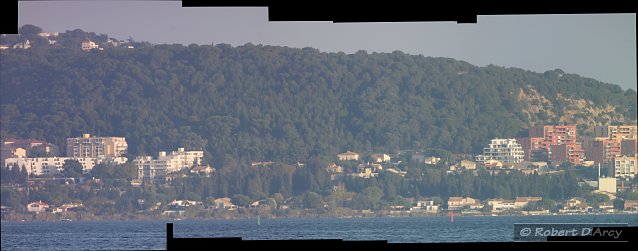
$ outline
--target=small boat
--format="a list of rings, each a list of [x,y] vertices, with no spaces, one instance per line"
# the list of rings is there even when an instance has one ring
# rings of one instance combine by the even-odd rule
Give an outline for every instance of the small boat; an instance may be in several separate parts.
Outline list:
[[[66,218],[65,218],[60,221],[65,221],[69,222],[73,220]]]

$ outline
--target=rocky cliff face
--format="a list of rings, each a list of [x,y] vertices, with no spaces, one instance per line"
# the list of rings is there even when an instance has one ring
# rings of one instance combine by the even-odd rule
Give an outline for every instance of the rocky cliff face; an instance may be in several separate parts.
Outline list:
[[[526,92],[522,87],[518,95],[518,100],[524,103],[522,112],[527,115],[531,124],[540,123],[545,123],[545,121],[550,121],[561,124],[577,124],[585,135],[592,133],[590,129],[596,126],[615,124],[635,125],[638,121],[625,117],[622,113],[618,112],[619,108],[613,105],[599,106],[590,101],[583,99],[577,99],[569,98],[559,93],[556,99],[550,99],[540,94],[532,87],[528,86],[529,88]]]

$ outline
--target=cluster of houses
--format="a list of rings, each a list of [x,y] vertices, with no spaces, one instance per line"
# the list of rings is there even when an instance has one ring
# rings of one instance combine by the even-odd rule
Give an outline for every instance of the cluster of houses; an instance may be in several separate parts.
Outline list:
[[[81,203],[66,203],[59,206],[51,206],[48,204],[41,201],[35,201],[27,204],[26,206],[28,212],[37,214],[42,213],[48,213],[57,214],[80,210],[85,206]]]
[[[483,149],[483,154],[475,156],[475,160],[487,168],[511,168],[522,162],[546,162],[556,166],[565,163],[587,166],[602,165],[613,169],[614,177],[621,178],[634,178],[638,172],[636,152],[638,148],[637,139],[637,126],[600,126],[594,127],[594,137],[580,140],[577,136],[577,127],[573,125],[552,126],[548,125],[537,125],[529,127],[529,136],[524,138],[494,139]]]
[[[433,200],[418,200],[412,201],[411,206],[399,205],[389,206],[385,211],[390,215],[423,214],[434,214],[451,211],[466,215],[479,214],[506,214],[518,212],[524,214],[550,214],[550,210],[536,207],[525,208],[531,203],[537,203],[541,201],[542,197],[517,197],[511,200],[503,199],[489,199],[482,201],[468,197],[450,197],[447,201],[447,207]],[[563,202],[557,213],[564,214],[576,214],[597,213],[638,212],[638,200],[625,200],[621,209],[617,209],[609,202],[592,205],[582,198],[575,197]],[[182,200],[175,200],[167,204],[161,214],[165,216],[176,217],[183,217],[188,209],[196,208],[202,210],[224,210],[233,211],[243,208],[234,204],[229,197],[215,199],[205,205],[202,201]],[[80,210],[84,207],[82,203],[68,203],[58,206],[52,206],[40,201],[35,201],[27,204],[27,211],[31,213],[48,213],[57,214]],[[272,208],[266,200],[258,200],[250,204],[247,208],[259,208],[280,209],[284,210],[290,208],[289,203],[283,203]],[[155,211],[159,209],[161,202],[148,208],[148,211]],[[141,199],[138,203],[142,204],[145,202]]]
[[[82,137],[67,138],[66,156],[59,156],[59,150],[57,146],[40,140],[28,139],[15,139],[11,138],[4,140],[0,146],[2,166],[12,168],[16,166],[20,168],[24,167],[30,177],[48,177],[61,175],[66,160],[76,160],[82,165],[84,173],[89,173],[97,164],[106,163],[120,165],[128,162],[127,154],[128,146],[125,137],[98,137],[83,133]],[[178,148],[177,151],[167,152],[161,151],[158,155],[158,159],[154,159],[150,156],[138,156],[132,161],[138,170],[138,177],[130,183],[134,185],[141,185],[143,181],[152,182],[170,180],[181,175],[185,175],[183,171],[190,174],[210,175],[215,169],[203,163],[204,151],[188,151],[183,148]]]
[[[598,127],[595,131],[598,137],[588,143],[586,149],[592,160],[585,160],[580,147],[582,143],[576,141],[576,126],[532,126],[530,130],[530,137],[518,139],[493,139],[484,150],[483,155],[476,156],[474,161],[466,159],[450,164],[435,156],[429,156],[420,152],[412,152],[409,161],[441,167],[442,162],[449,174],[466,170],[472,171],[482,167],[491,172],[507,171],[516,169],[528,174],[536,173],[543,174],[552,172],[549,164],[568,162],[581,165],[605,165],[613,170],[612,177],[604,177],[599,173],[598,181],[584,181],[589,185],[598,188],[595,192],[607,195],[613,199],[619,186],[623,187],[623,178],[633,178],[637,172],[636,165],[636,126],[614,126]],[[67,160],[76,160],[82,165],[84,173],[89,173],[95,165],[102,163],[124,164],[128,161],[127,154],[128,146],[124,137],[96,137],[84,133],[81,137],[67,138],[66,156],[58,156],[60,151],[57,146],[40,140],[11,138],[3,140],[0,146],[2,166],[9,167],[24,167],[30,176],[42,177],[60,175]],[[156,158],[149,156],[137,156],[132,162],[138,171],[138,177],[130,182],[134,186],[139,186],[146,182],[169,182],[175,178],[190,175],[210,175],[216,169],[204,164],[204,152],[200,150],[187,150],[183,147],[171,152],[160,151]],[[363,178],[374,178],[384,171],[406,177],[407,173],[402,167],[402,161],[392,161],[396,156],[383,153],[369,154],[364,160],[358,152],[348,151],[336,155],[337,160],[325,167],[332,180],[338,182],[340,178],[347,176]],[[499,199],[489,199],[483,202],[470,198],[450,197],[446,204],[447,210],[477,211],[489,205],[489,212],[498,213],[521,209],[531,202],[539,202],[542,198],[537,197],[519,197],[513,200]],[[395,213],[414,212],[437,213],[443,206],[430,200],[415,201],[410,208],[398,205],[390,207],[390,211]],[[592,206],[587,204],[582,198],[572,198],[564,203],[561,213],[581,212],[592,212]],[[81,207],[81,205],[62,205],[53,209],[41,202],[32,202],[26,206],[30,212],[64,212],[68,209]],[[179,214],[189,207],[201,205],[201,202],[177,201],[170,204],[166,214]],[[228,197],[215,200],[214,207],[232,210],[237,208]],[[272,161],[252,162],[251,167],[269,167],[273,165]],[[594,206],[601,210],[613,211],[613,205],[603,204]],[[628,200],[626,204],[626,210],[635,210],[636,202]],[[296,167],[303,167],[304,163],[296,163]],[[547,158],[541,160],[539,156]]]
[[[51,176],[60,175],[67,160],[76,160],[82,165],[84,173],[89,173],[95,165],[102,163],[124,164],[128,161],[126,154],[128,146],[124,137],[93,137],[89,134],[85,134],[81,137],[71,138],[67,138],[66,156],[59,156],[59,151],[58,147],[52,144],[38,140],[28,139],[5,139],[0,146],[2,155],[1,156],[2,166],[12,168],[16,166],[20,168],[25,167],[29,176]]]
[[[28,39],[26,39],[22,42],[11,44],[4,44],[0,45],[0,50],[15,49],[28,49],[32,47],[32,42]],[[99,44],[89,39],[87,39],[81,42],[80,47],[83,51],[98,50],[105,50]],[[47,40],[49,45],[54,45],[58,42],[59,34],[58,32],[42,32],[37,35]],[[135,47],[127,41],[107,38],[106,45],[113,47],[123,47],[132,49]]]

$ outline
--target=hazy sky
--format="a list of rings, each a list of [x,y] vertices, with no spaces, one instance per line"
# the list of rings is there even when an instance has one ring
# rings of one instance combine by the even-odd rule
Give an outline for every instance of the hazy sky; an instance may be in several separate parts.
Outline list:
[[[389,52],[399,50],[409,54],[460,59],[479,66],[491,64],[508,67],[515,67],[540,72],[559,68],[569,73],[574,73],[636,90],[637,65],[636,60],[636,14],[490,16],[478,16],[478,24],[458,24],[454,22],[418,23],[360,23],[334,24],[330,22],[268,22],[267,8],[182,8],[180,1],[26,1],[19,4],[19,25],[32,24],[41,27],[46,31],[62,32],[79,28],[85,31],[101,33],[120,39],[131,37],[138,41],[147,41],[158,44],[165,43],[195,44],[226,43],[236,46],[247,43],[296,47],[313,47],[323,51],[353,53],[360,49],[370,52]]]

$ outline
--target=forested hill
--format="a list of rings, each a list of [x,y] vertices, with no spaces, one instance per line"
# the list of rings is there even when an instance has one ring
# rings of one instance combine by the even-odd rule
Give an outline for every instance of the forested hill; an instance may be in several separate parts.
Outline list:
[[[155,154],[161,150],[172,150],[179,146],[190,148],[204,147],[214,160],[229,154],[243,160],[303,161],[312,156],[327,156],[344,150],[367,151],[391,151],[432,147],[465,153],[477,153],[492,137],[514,137],[533,123],[577,123],[583,134],[589,126],[616,123],[636,123],[636,92],[557,70],[540,73],[496,66],[478,67],[459,60],[410,55],[397,51],[390,53],[326,53],[310,48],[301,49],[247,44],[236,48],[225,44],[203,46],[159,45],[130,49],[117,47],[86,51],[75,48],[41,46],[28,49],[7,49],[0,52],[2,134],[41,139],[63,146],[66,138],[87,133],[106,136],[126,136],[132,154]]]

